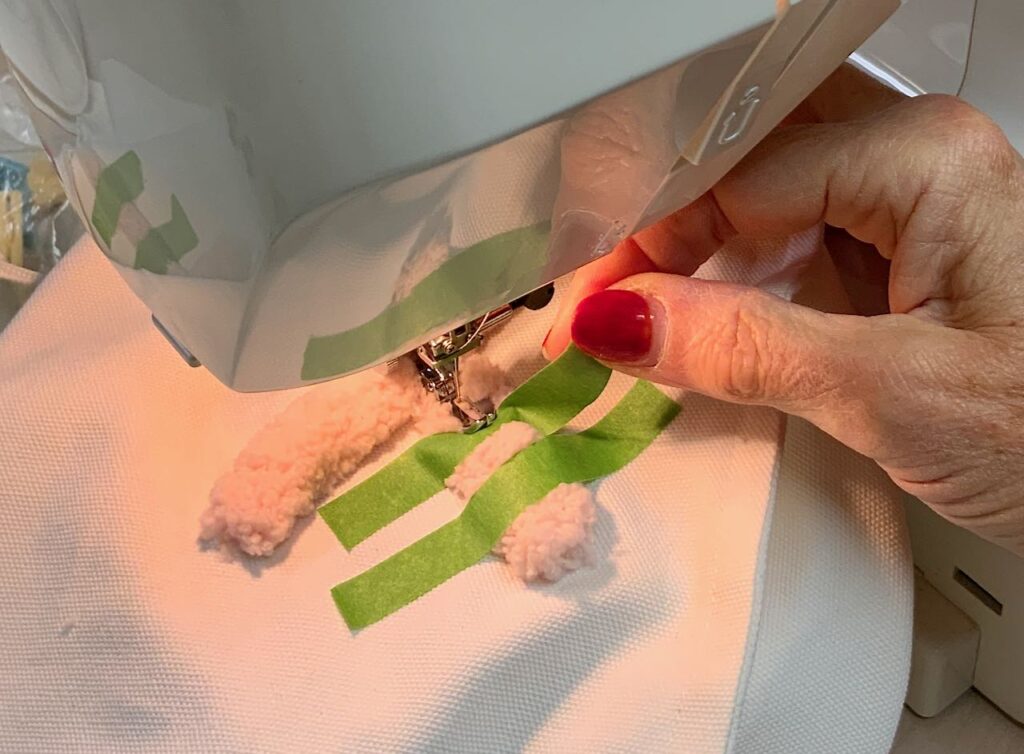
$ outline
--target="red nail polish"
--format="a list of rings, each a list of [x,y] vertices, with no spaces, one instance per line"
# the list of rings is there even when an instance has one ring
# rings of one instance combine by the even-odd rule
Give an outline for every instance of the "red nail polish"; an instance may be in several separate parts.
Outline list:
[[[587,297],[577,307],[572,324],[571,332],[573,340],[581,350],[601,360],[619,362],[635,362],[646,356],[651,348],[653,329],[653,320],[650,306],[643,296],[628,290],[606,290]]]

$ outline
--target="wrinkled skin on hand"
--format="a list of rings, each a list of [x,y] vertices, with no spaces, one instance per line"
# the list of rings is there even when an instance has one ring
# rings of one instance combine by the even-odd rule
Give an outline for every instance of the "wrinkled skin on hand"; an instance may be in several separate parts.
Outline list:
[[[874,459],[898,485],[951,521],[1024,555],[1024,162],[992,120],[954,97],[932,96],[904,101],[841,70],[706,196],[620,245],[612,254],[581,270],[544,346],[550,357],[562,351],[570,339],[578,302],[607,287],[631,290],[645,298],[651,312],[652,338],[643,357],[612,365],[625,372],[735,402],[768,405],[807,419],[855,450]],[[791,234],[823,222],[844,230],[889,261],[887,313],[872,317],[824,314],[744,287],[688,277],[732,235],[775,236]]]

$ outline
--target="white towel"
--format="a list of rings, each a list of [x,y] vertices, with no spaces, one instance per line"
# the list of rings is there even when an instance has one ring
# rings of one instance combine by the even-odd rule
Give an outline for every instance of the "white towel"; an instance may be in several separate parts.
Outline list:
[[[462,506],[446,491],[347,554],[322,522],[312,519],[268,562],[231,561],[198,545],[199,519],[212,484],[251,434],[295,397],[295,393],[233,394],[204,371],[187,367],[151,325],[146,311],[91,243],[72,251],[0,337],[0,546],[8,561],[0,569],[0,751],[132,752],[431,751],[458,752],[886,752],[895,731],[909,663],[911,570],[898,498],[876,467],[807,427],[767,409],[736,407],[681,393],[682,413],[636,462],[597,486],[597,563],[548,586],[526,587],[492,558],[474,566],[389,618],[355,635],[347,630],[330,599],[330,587],[415,540]],[[776,283],[818,244],[817,234],[776,248],[737,243],[708,270],[717,277]],[[539,365],[535,352],[552,312],[524,313],[488,350],[519,379]],[[603,398],[574,423],[582,427],[606,409],[629,382],[618,375]],[[770,267],[753,273],[750,253]]]

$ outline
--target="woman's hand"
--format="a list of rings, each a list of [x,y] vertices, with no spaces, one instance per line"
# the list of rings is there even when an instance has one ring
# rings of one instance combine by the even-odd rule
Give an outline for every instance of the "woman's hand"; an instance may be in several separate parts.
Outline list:
[[[939,96],[901,102],[862,120],[781,127],[705,196],[578,273],[570,308],[561,311],[545,347],[550,356],[564,349],[570,335],[580,348],[625,372],[735,402],[768,405],[807,419],[850,447],[876,460],[895,482],[952,521],[1024,555],[1024,161],[990,119],[957,99]],[[844,229],[891,260],[888,315],[865,317],[825,314],[793,304],[754,289],[688,277],[732,235],[786,236],[823,222]]]

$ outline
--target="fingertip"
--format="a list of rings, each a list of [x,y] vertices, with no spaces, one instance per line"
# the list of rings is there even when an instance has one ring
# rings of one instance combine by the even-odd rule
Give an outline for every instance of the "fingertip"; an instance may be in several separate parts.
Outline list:
[[[549,330],[541,344],[541,353],[548,361],[552,361],[552,357],[548,349],[548,344],[552,334],[550,330]]]
[[[541,347],[541,351],[543,355],[548,361],[552,361],[560,356],[568,345],[569,340],[564,327],[560,327],[556,324],[548,333],[543,342]]]

